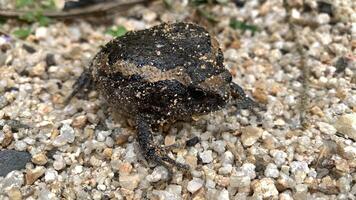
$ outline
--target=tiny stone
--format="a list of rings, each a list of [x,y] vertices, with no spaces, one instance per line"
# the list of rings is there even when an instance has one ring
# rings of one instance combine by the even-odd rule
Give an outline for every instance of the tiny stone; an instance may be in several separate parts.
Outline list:
[[[187,189],[190,193],[194,193],[199,190],[203,186],[204,182],[202,179],[198,178],[193,178],[193,181],[192,179],[189,183],[188,181]]]
[[[73,172],[75,174],[79,174],[83,172],[83,166],[79,165],[78,165],[74,167]]]
[[[307,192],[308,190],[308,186],[304,184],[299,184],[295,186],[296,193],[297,192]]]
[[[47,156],[43,153],[39,153],[39,154],[34,155],[31,160],[34,164],[40,165],[44,165],[46,164],[48,160]]]
[[[335,126],[336,130],[353,139],[354,140],[356,140],[356,113],[353,113],[349,114],[345,114],[339,117],[334,126]]]
[[[143,13],[143,19],[148,22],[152,22],[153,21],[157,18],[157,14],[155,12],[149,11],[147,11]]]
[[[54,160],[53,165],[54,169],[58,171],[59,170],[61,170],[65,168],[66,167],[66,163],[62,156],[55,156],[55,162]]]
[[[333,15],[333,9],[332,4],[329,3],[325,1],[317,1],[318,7],[319,14],[320,13],[325,13],[331,16]]]
[[[245,175],[249,176],[251,180],[255,178],[256,176],[255,168],[256,168],[254,164],[250,163],[246,163],[241,166],[241,170]]]
[[[282,192],[279,196],[279,200],[293,200],[293,198],[289,193],[285,192],[283,194]]]
[[[164,142],[166,146],[169,146],[175,144],[175,135],[168,135],[165,137],[165,141]]]
[[[0,161],[1,159],[0,166],[0,177],[3,176],[5,176],[12,171],[16,170],[20,170],[25,168],[26,163],[30,162],[31,160],[31,155],[27,152],[23,152],[12,150],[3,150],[1,151],[0,152]]]
[[[167,169],[162,166],[157,166],[152,173],[152,174],[149,175],[145,178],[150,182],[158,182],[160,180],[166,180],[168,177],[168,173]]]
[[[33,47],[29,45],[25,44],[23,44],[23,48],[29,53],[32,54],[36,52],[36,49]]]
[[[216,186],[216,182],[215,184],[214,180],[208,179],[206,179],[205,187],[208,188],[215,188]]]
[[[20,192],[19,188],[14,187],[12,188],[11,189],[7,191],[7,194],[10,200],[20,200],[24,199],[22,197],[21,190]]]
[[[98,190],[105,191],[106,190],[106,186],[102,184],[98,184],[97,188]]]
[[[307,173],[309,172],[309,168],[307,163],[304,161],[294,161],[290,164],[291,170],[291,171],[294,175],[297,171],[305,172],[303,173]]]
[[[102,164],[102,160],[97,158],[96,156],[91,156],[89,161],[92,166],[96,167],[100,167]]]
[[[262,196],[262,198],[275,198],[277,197],[279,193],[274,184],[273,179],[267,178],[263,178],[260,180],[258,180],[254,183],[253,183],[252,187],[254,191],[254,196]]]
[[[231,164],[229,164],[224,166],[220,168],[219,169],[219,174],[226,175],[230,174],[232,170],[232,168],[233,168]]]
[[[3,191],[8,189],[12,187],[21,187],[24,183],[24,176],[22,172],[17,171],[13,171],[8,174],[7,174],[5,178],[1,180],[0,185],[0,191]]]
[[[343,152],[343,157],[344,155],[347,159],[351,160],[355,158],[356,158],[356,147],[352,146],[348,146],[344,148],[342,154]]]
[[[259,128],[250,126],[242,129],[241,142],[242,142],[244,146],[252,146],[262,135],[263,130]]]
[[[46,67],[45,68],[46,64],[43,62],[41,62],[35,65],[35,66],[31,68],[30,73],[30,75],[35,76],[41,76],[45,73]]]
[[[25,174],[26,183],[27,185],[31,185],[39,178],[45,173],[45,168],[43,166],[39,166],[34,169],[30,169],[26,170],[26,176]]]
[[[128,138],[131,136],[128,134],[120,134],[116,136],[115,139],[117,145],[121,145],[125,144],[128,140]]]
[[[207,150],[201,153],[199,153],[199,155],[203,163],[211,163],[213,161],[213,157],[212,152],[211,150]]]
[[[225,177],[220,175],[218,175],[215,177],[215,181],[218,185],[222,187],[226,187],[229,186],[230,182],[230,178],[229,177]]]
[[[328,14],[322,13],[323,14],[319,14],[316,19],[317,22],[322,25],[327,24],[330,22],[330,16]]]
[[[350,167],[348,161],[344,159],[338,159],[336,160],[335,161],[335,165],[336,169],[342,171],[340,172],[349,173],[350,171]]]
[[[226,151],[223,155],[221,159],[221,160],[224,166],[225,165],[230,164],[231,166],[234,162],[234,156],[230,151]]]
[[[111,159],[113,153],[113,149],[111,148],[105,148],[103,152],[103,154],[105,157],[105,158],[109,160],[110,159]]]
[[[269,163],[266,168],[264,173],[266,177],[275,178],[277,178],[279,176],[279,172],[277,166],[275,164],[271,163]]]
[[[351,177],[343,177],[339,178],[337,182],[337,186],[339,189],[341,193],[346,193],[350,192],[351,188]]]
[[[100,142],[104,142],[106,138],[107,137],[112,133],[109,131],[101,131],[97,133],[97,140]]]
[[[132,170],[132,168],[133,168],[131,164],[127,162],[126,162],[119,164],[119,173],[122,174],[130,174]]]
[[[128,144],[126,148],[124,156],[124,160],[131,163],[135,162],[137,159],[137,158],[134,148],[133,144]]]
[[[56,63],[54,55],[49,53],[50,54],[47,54],[45,59],[47,67],[47,68],[51,66],[56,65]]]
[[[132,175],[125,175],[123,174],[119,176],[119,180],[120,186],[124,188],[129,190],[133,190],[137,188],[140,181],[140,176],[138,174]]]
[[[84,115],[80,115],[80,116],[75,117],[72,123],[72,126],[77,128],[81,128],[85,126],[87,119],[88,118]]]
[[[47,169],[47,171],[45,173],[45,182],[52,182],[56,180],[58,175],[58,172],[53,169],[49,168],[51,169]]]
[[[225,152],[225,141],[221,140],[216,140],[218,141],[213,141],[212,146],[214,151],[215,151],[219,154],[221,154]]]
[[[230,198],[229,199],[229,194],[228,190],[224,189],[219,193],[219,194],[217,199],[222,200],[229,200]]]
[[[158,198],[153,198],[155,199],[166,200],[164,199],[175,200],[181,200],[181,199],[180,195],[175,194],[164,190],[154,190],[153,189],[152,194],[156,196]]]
[[[45,27],[40,27],[38,28],[37,28],[35,32],[35,36],[38,40],[45,39],[48,37],[48,29]]]
[[[189,155],[188,154],[185,158],[187,164],[193,169],[195,169],[197,166],[197,162],[198,160],[196,156]]]
[[[272,153],[271,154],[274,158],[274,162],[275,162],[277,166],[280,166],[285,163],[287,156],[288,155],[284,152],[280,150],[274,150],[270,152]]]
[[[56,197],[56,195],[48,190],[49,189],[44,188],[40,190],[38,195],[38,199],[41,200],[46,200],[55,199]]]
[[[237,188],[248,187],[250,186],[251,181],[250,177],[245,175],[239,174],[237,175],[235,175],[231,176],[230,181],[230,186],[233,187]]]
[[[15,144],[15,149],[19,151],[26,151],[27,145],[24,141],[16,141]]]
[[[329,135],[333,135],[335,134],[337,130],[334,128],[335,127],[327,123],[323,122],[317,122],[317,124],[321,132]]]
[[[70,125],[66,124],[65,124],[61,127],[60,131],[60,135],[55,138],[53,142],[53,145],[57,147],[59,147],[65,145],[65,144],[74,142],[75,138],[74,130]]]

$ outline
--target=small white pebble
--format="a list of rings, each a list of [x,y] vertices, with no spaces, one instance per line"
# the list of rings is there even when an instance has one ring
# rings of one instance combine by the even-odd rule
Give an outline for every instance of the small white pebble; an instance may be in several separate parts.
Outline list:
[[[204,182],[202,179],[198,178],[193,178],[193,181],[192,179],[189,183],[188,181],[187,190],[191,193],[193,193],[197,191],[203,186]]]

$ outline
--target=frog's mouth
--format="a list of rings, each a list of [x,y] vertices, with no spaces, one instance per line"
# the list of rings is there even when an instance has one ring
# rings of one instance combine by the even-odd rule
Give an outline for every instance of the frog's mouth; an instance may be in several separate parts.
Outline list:
[[[225,92],[222,91],[218,93],[214,91],[206,91],[200,88],[194,87],[188,87],[188,91],[190,100],[189,101],[191,105],[189,105],[199,113],[204,113],[217,110],[224,106],[226,104],[228,96]]]

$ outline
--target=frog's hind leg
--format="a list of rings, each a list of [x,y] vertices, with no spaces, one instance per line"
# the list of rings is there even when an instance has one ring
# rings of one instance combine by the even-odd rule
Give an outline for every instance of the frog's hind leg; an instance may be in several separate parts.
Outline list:
[[[259,115],[257,112],[261,110],[265,110],[264,106],[256,102],[247,95],[245,93],[241,87],[235,83],[231,83],[230,85],[231,91],[231,95],[234,99],[235,100],[234,104],[237,108],[238,110],[243,109],[248,109],[259,117]]]
[[[93,82],[92,77],[89,71],[89,69],[85,69],[72,86],[73,90],[69,96],[65,99],[64,104],[66,105],[70,102],[72,98],[76,96],[77,94],[82,93],[84,94],[93,89]]]
[[[189,169],[189,166],[181,163],[179,163],[174,160],[167,155],[165,149],[157,146],[154,143],[152,134],[151,130],[150,117],[146,115],[140,114],[137,118],[136,124],[138,133],[137,138],[140,147],[143,155],[147,161],[151,161],[156,163],[156,164],[164,166],[168,171],[169,173],[168,179],[169,181],[172,177],[172,166],[175,166],[180,169],[187,170]]]

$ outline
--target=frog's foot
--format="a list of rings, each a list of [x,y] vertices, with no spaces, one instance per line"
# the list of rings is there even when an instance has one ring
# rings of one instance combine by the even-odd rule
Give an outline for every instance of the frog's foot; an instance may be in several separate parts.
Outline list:
[[[258,117],[260,117],[260,115],[258,112],[258,111],[265,110],[267,109],[262,105],[256,102],[247,95],[245,93],[241,87],[235,83],[232,83],[230,84],[231,88],[231,94],[235,101],[234,104],[237,108],[239,110],[244,109],[248,109]]]
[[[138,137],[137,137],[139,145],[143,154],[143,155],[147,161],[150,161],[163,166],[168,170],[168,181],[170,181],[173,175],[172,166],[174,166],[181,170],[185,171],[189,170],[190,167],[188,165],[180,163],[171,158],[167,155],[167,150],[177,147],[177,145],[172,145],[165,147],[159,147],[155,145],[154,144],[152,134],[150,130],[151,129],[150,125],[149,120],[146,116],[140,115],[137,119],[137,125]]]
[[[64,104],[65,105],[67,105],[71,100],[74,97],[78,94],[85,94],[89,92],[92,88],[93,87],[91,73],[90,75],[89,69],[85,69],[73,85],[73,87],[72,85],[73,90],[69,96],[65,99]]]

